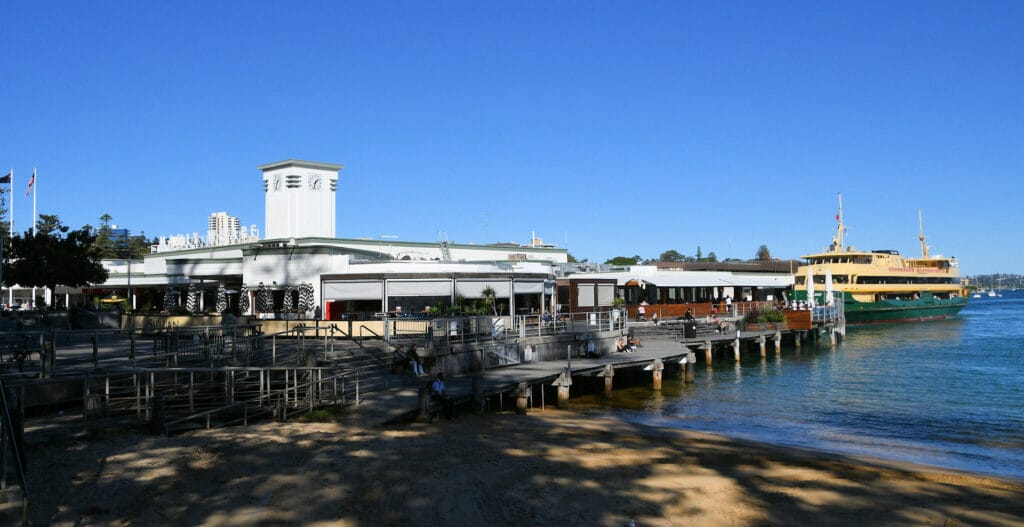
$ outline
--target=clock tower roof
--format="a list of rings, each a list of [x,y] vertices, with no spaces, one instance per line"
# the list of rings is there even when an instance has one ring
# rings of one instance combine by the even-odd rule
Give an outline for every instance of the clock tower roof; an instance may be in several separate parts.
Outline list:
[[[337,171],[343,170],[344,166],[340,164],[336,164],[290,159],[261,165],[256,168],[265,172],[269,170],[292,167]]]

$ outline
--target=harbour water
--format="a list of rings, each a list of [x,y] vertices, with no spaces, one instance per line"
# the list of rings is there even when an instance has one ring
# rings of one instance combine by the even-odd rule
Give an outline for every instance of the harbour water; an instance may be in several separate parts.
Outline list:
[[[667,374],[662,394],[653,394],[648,386],[617,390],[610,400],[598,395],[573,400],[577,409],[605,417],[656,426],[692,429],[769,443],[924,464],[990,475],[1024,479],[1024,308],[1024,291],[1004,291],[1001,298],[972,299],[957,318],[943,321],[848,328],[846,340],[832,350],[826,341],[799,349],[786,347],[780,356],[770,350],[766,359],[748,351],[738,365],[730,358],[717,358],[710,369],[698,362],[696,383],[684,385]]]

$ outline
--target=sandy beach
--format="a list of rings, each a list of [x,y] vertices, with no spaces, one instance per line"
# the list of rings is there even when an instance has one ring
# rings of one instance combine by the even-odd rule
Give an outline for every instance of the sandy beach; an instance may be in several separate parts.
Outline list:
[[[32,525],[597,525],[601,526],[734,525],[1024,525],[1024,483],[919,467],[764,446],[703,433],[652,428],[549,409],[525,415],[460,416],[457,420],[385,428],[361,425],[356,418],[327,423],[279,423],[187,433],[167,438],[114,428],[82,435],[80,425],[28,430]]]

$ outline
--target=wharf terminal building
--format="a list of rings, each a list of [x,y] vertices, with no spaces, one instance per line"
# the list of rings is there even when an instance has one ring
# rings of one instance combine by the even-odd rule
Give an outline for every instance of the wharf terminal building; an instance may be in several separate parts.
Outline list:
[[[529,244],[487,244],[336,238],[336,199],[342,165],[291,159],[259,166],[265,197],[265,226],[261,240],[253,227],[238,236],[223,236],[223,224],[235,221],[218,214],[210,220],[210,236],[205,240],[195,236],[162,239],[142,260],[104,260],[110,275],[105,283],[79,289],[57,288],[57,304],[90,306],[103,299],[127,298],[134,311],[157,312],[165,309],[168,295],[183,306],[190,291],[199,312],[215,312],[219,289],[227,292],[229,310],[260,318],[280,317],[369,320],[385,314],[418,314],[437,304],[455,305],[456,299],[480,299],[489,287],[507,315],[565,310],[593,311],[610,308],[617,296],[631,301],[638,296],[630,290],[641,284],[645,303],[699,301],[719,296],[768,298],[793,285],[792,273],[748,273],[665,270],[642,266],[615,272],[581,272],[568,263],[568,249],[546,245],[534,237]],[[260,305],[259,290],[268,290],[273,305]],[[302,290],[311,290],[313,298],[308,303],[300,300]]]

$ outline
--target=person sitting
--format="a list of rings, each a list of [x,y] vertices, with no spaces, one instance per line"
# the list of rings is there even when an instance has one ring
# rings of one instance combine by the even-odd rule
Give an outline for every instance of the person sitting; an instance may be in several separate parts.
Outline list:
[[[408,353],[409,362],[413,375],[417,376],[417,377],[425,375],[421,359],[417,351],[417,344],[412,344]]]
[[[450,420],[455,418],[454,403],[454,399],[447,394],[443,372],[438,372],[435,379],[431,385],[430,393],[431,399],[441,404],[445,411],[446,418]]]
[[[694,321],[695,319],[690,309],[687,309],[684,315],[683,319],[686,321]]]
[[[409,358],[404,351],[404,346],[400,345],[395,348],[392,359],[392,373],[399,374],[403,372],[409,363]]]
[[[630,351],[629,349],[628,342],[626,337],[622,337],[616,340],[616,351],[621,353],[625,353]]]

